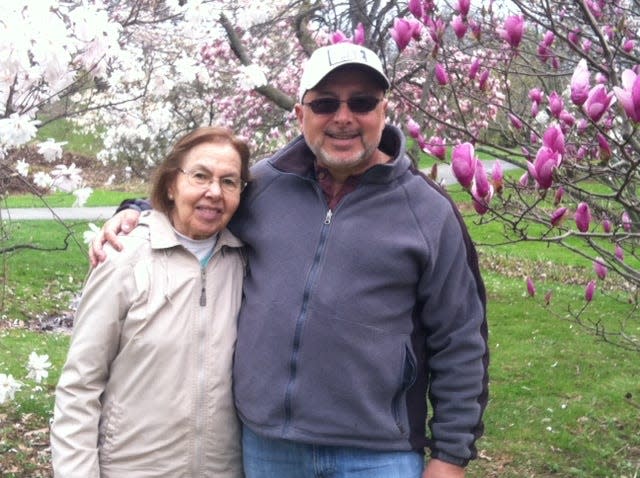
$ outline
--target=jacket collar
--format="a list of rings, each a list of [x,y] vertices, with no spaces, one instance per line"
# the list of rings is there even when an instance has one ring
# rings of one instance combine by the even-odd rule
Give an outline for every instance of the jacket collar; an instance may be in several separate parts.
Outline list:
[[[174,230],[167,216],[164,214],[154,210],[143,211],[140,217],[139,225],[148,227],[151,249],[166,249],[181,246],[174,232]],[[226,228],[219,233],[215,249],[216,252],[224,247],[238,248],[243,247],[243,243]]]
[[[396,126],[386,125],[383,131],[379,149],[393,158],[390,162],[372,167],[363,173],[361,182],[374,183],[385,183],[395,179],[410,167],[411,161],[406,155],[406,144],[404,135]],[[275,168],[283,172],[294,174],[311,179],[315,178],[314,169],[315,156],[306,144],[304,137],[300,135],[272,157],[269,161]]]

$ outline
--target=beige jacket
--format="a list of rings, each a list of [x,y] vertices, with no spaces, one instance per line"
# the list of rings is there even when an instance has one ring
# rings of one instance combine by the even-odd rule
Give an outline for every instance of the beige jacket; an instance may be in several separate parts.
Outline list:
[[[231,378],[232,361],[236,338],[236,321],[242,294],[243,266],[242,243],[227,230],[221,231],[213,256],[204,269],[199,261],[179,244],[167,218],[160,213],[148,211],[141,216],[140,226],[121,240],[125,248],[119,254],[110,249],[108,259],[94,270],[87,281],[77,313],[69,354],[57,387],[51,438],[53,465],[56,478],[111,478],[182,477],[233,478],[242,476],[240,429],[234,407]]]

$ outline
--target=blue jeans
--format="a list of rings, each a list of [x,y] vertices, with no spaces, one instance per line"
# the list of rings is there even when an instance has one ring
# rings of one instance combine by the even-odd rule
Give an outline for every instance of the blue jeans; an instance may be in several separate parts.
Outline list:
[[[352,447],[311,445],[284,440],[265,438],[254,433],[248,427],[243,426],[243,463],[246,478],[420,478],[424,468],[424,458],[420,453],[412,451],[378,451]]]

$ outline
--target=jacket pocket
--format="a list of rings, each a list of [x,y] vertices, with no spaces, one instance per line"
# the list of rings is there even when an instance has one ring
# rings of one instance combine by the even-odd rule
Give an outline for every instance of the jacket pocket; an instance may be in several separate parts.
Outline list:
[[[397,426],[400,432],[404,435],[409,432],[406,401],[406,392],[414,383],[416,379],[416,361],[409,347],[405,344],[404,352],[403,369],[401,375],[401,383],[393,399],[392,406],[393,415]]]
[[[103,406],[98,429],[98,449],[101,463],[110,463],[115,445],[116,441],[116,436],[119,424],[122,418],[122,409],[113,401],[107,400]]]

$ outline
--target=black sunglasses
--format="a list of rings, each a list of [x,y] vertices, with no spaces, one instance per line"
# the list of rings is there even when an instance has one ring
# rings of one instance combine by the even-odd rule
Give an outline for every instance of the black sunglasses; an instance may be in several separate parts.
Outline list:
[[[332,114],[338,111],[341,103],[346,103],[352,113],[361,114],[368,113],[374,110],[382,98],[378,98],[374,96],[356,96],[343,101],[336,98],[320,98],[302,104],[309,107],[316,114]]]

